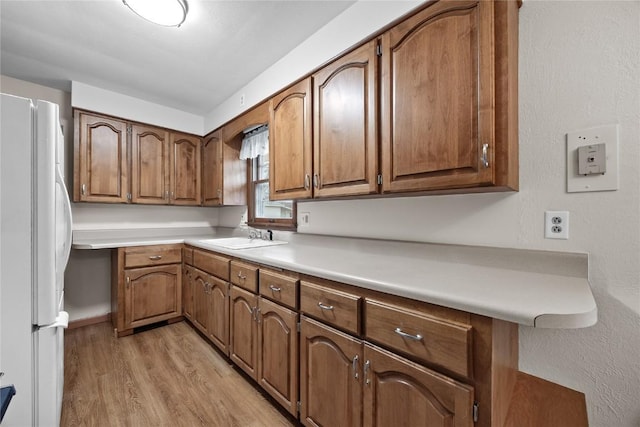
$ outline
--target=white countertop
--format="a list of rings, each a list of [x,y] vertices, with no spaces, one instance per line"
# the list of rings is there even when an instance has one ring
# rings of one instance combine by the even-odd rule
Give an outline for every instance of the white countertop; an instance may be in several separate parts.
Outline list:
[[[295,234],[290,235],[289,244],[269,247],[237,250],[227,249],[199,241],[215,237],[227,237],[231,235],[229,229],[191,229],[187,232],[176,230],[136,230],[120,233],[109,231],[96,233],[86,232],[74,232],[73,247],[77,249],[96,249],[157,244],[182,243],[263,264],[387,293],[530,326],[552,328],[577,328],[591,326],[597,322],[597,309],[588,280],[588,254],[572,253],[390,241]]]

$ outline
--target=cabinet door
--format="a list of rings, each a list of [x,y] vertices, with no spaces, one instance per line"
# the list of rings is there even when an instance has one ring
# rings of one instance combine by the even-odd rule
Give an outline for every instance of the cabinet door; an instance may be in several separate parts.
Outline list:
[[[386,426],[470,427],[474,425],[472,414],[474,398],[474,391],[472,387],[461,383],[388,352],[365,343],[364,356],[364,425],[381,427]]]
[[[230,300],[230,342],[229,355],[232,361],[235,363],[250,376],[255,379],[257,372],[257,323],[256,319],[257,313],[257,296],[249,292],[231,285]]]
[[[201,138],[193,135],[189,135],[178,133],[170,133],[170,203],[176,205],[200,205],[201,193],[201,150],[200,146],[201,142]]]
[[[208,311],[207,324],[207,333],[215,345],[226,354],[228,354],[229,332],[229,283],[211,276],[209,278],[209,285],[207,288],[207,307]]]
[[[314,129],[313,145],[314,149],[314,197],[340,196],[366,194],[377,192],[378,157],[377,144],[377,96],[378,90],[376,40],[372,41],[335,61],[313,75]]]
[[[207,333],[208,315],[209,311],[208,308],[208,297],[207,290],[210,276],[207,274],[199,270],[194,268],[192,277],[193,285],[193,320],[196,327],[206,334]]]
[[[194,291],[194,268],[190,266],[184,266],[183,277],[182,298],[183,312],[186,318],[193,321],[193,315],[194,311],[193,307],[194,297],[193,299]]]
[[[493,181],[494,151],[494,60],[492,44],[493,24],[493,2],[477,1],[438,2],[399,24],[383,34],[381,121],[382,143],[383,192],[418,191],[491,185]]]
[[[222,132],[219,130],[208,135],[203,139],[202,146],[202,204],[205,206],[218,206],[223,204],[222,195],[223,176],[222,173]]]
[[[126,290],[125,295],[125,329],[128,329],[180,316],[182,312],[181,301],[182,272],[179,264],[129,269],[125,271]]]
[[[302,316],[301,322],[300,349],[300,398],[301,404],[300,421],[307,426],[361,426],[362,392],[361,373],[362,341]]]
[[[270,109],[269,143],[270,169],[270,200],[278,200],[308,198],[312,196],[312,139],[311,116],[311,85],[309,77],[277,95],[271,100]]]
[[[140,204],[169,204],[169,154],[168,150],[169,136],[168,132],[164,129],[135,124],[132,127],[132,202]]]
[[[127,126],[126,122],[90,114],[76,110],[74,119],[75,127],[74,143],[75,147],[74,162],[74,201],[126,203],[129,189],[128,181]]]
[[[261,386],[291,414],[297,415],[298,385],[298,352],[297,313],[260,297],[259,305],[258,340],[258,374],[257,379]]]

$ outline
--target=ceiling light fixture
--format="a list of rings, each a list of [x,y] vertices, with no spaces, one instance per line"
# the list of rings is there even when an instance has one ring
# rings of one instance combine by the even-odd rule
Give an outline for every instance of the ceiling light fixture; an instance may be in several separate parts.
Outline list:
[[[151,22],[164,26],[174,26],[178,27],[185,21],[188,10],[188,6],[186,0],[122,0],[124,4],[128,7],[135,13],[141,17]]]

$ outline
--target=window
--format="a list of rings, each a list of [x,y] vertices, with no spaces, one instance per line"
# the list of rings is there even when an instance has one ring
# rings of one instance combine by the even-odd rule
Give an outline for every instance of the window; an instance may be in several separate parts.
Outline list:
[[[294,201],[271,201],[269,198],[269,158],[268,154],[262,154],[250,160],[250,176],[251,176],[249,192],[249,225],[259,227],[286,229],[295,229],[296,209],[296,205]]]

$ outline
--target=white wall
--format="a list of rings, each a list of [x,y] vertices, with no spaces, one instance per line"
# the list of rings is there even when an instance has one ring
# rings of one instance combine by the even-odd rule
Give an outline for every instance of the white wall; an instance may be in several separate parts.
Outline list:
[[[102,113],[144,123],[203,136],[204,132],[204,118],[197,115],[111,91],[79,82],[73,80],[71,104],[73,107]]]
[[[520,11],[520,191],[516,193],[440,196],[298,203],[298,212],[310,212],[310,226],[297,231],[309,233],[564,251],[590,252],[590,279],[599,310],[599,322],[594,327],[576,330],[549,330],[520,327],[520,366],[522,370],[586,393],[590,423],[594,427],[640,427],[640,240],[640,1],[536,1],[526,0]],[[566,132],[612,123],[620,124],[620,189],[614,192],[566,193]],[[543,235],[544,210],[570,210],[570,240],[544,240]],[[222,120],[233,110],[228,101],[211,115],[207,124]],[[253,81],[258,82],[275,73],[279,64],[289,63],[288,56]],[[237,214],[220,217],[220,225],[237,225]],[[348,28],[331,27],[335,38],[351,33]],[[251,84],[245,88],[247,95],[256,88]],[[307,63],[309,69],[318,64]]]

